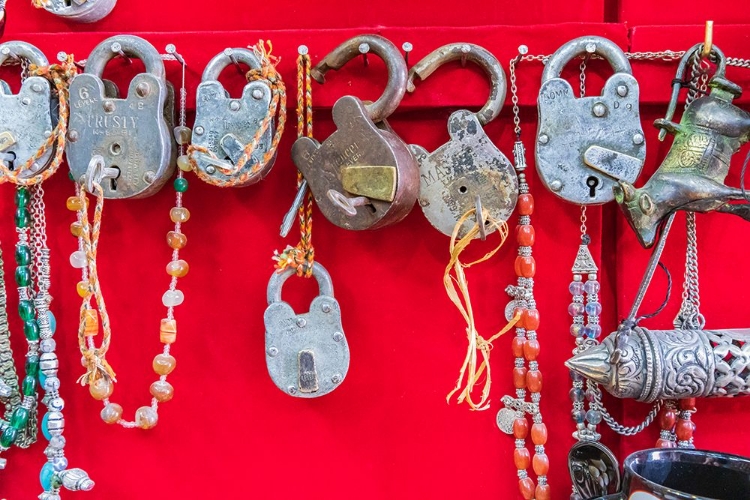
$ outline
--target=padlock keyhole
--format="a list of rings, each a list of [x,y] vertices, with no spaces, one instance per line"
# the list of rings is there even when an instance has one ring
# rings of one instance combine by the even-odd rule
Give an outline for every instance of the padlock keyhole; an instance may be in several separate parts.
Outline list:
[[[70,7],[72,4],[72,0],[64,0],[64,4],[66,7]]]
[[[15,163],[16,159],[16,155],[13,151],[9,151],[4,153],[4,160],[7,164],[9,170],[13,171],[16,167]]]
[[[112,165],[114,166],[110,167],[117,170],[117,176],[111,179],[110,180],[110,188],[113,192],[117,190],[117,180],[119,179],[121,172],[120,168],[118,166]]]
[[[460,186],[459,188],[459,192],[462,194],[466,194],[468,192],[468,188],[465,186]]]
[[[593,176],[589,176],[586,181],[586,184],[589,188],[589,196],[592,198],[596,196],[596,188],[599,184],[599,180],[597,177]]]

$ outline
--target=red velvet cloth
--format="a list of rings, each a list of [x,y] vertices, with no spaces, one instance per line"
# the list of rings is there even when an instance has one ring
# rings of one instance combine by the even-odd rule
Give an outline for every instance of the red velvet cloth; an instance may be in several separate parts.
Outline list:
[[[411,64],[444,42],[477,42],[497,55],[506,69],[519,44],[527,44],[532,54],[550,53],[567,40],[586,34],[603,35],[632,50],[684,50],[702,39],[703,27],[630,27],[624,24],[598,24],[606,13],[602,2],[485,2],[464,10],[455,4],[424,6],[389,1],[370,5],[333,2],[231,5],[122,0],[110,17],[93,26],[74,26],[32,9],[24,0],[11,1],[5,39],[19,38],[36,44],[51,58],[62,49],[82,58],[111,32],[140,33],[161,49],[173,42],[188,62],[189,109],[194,107],[195,87],[208,60],[226,47],[253,44],[261,37],[271,39],[290,95],[289,122],[275,168],[263,183],[243,189],[219,189],[204,184],[191,175],[184,202],[193,216],[183,227],[189,243],[182,255],[191,265],[190,274],[179,283],[187,298],[177,310],[178,340],[172,352],[179,362],[170,379],[176,390],[174,401],[161,405],[159,426],[149,432],[107,426],[99,419],[100,404],[74,382],[82,372],[76,337],[79,300],[74,288],[81,275],[67,264],[77,244],[67,228],[75,216],[64,208],[73,188],[63,171],[45,184],[58,348],[70,465],[86,469],[98,484],[91,493],[63,493],[69,499],[288,498],[329,499],[519,497],[512,457],[513,439],[497,430],[494,420],[501,396],[512,392],[510,334],[496,341],[492,356],[492,409],[479,413],[444,401],[454,384],[466,349],[465,326],[442,288],[442,273],[448,258],[448,239],[434,230],[416,207],[403,223],[375,232],[348,232],[332,226],[316,210],[313,234],[317,259],[331,272],[353,358],[347,379],[334,393],[316,400],[293,399],[275,388],[265,369],[262,319],[273,251],[297,242],[296,232],[283,241],[277,229],[294,196],[295,170],[288,153],[294,137],[295,56],[298,44],[308,44],[314,63],[344,39],[362,32],[380,32],[398,44],[412,42]],[[165,240],[174,193],[169,186],[148,199],[106,202],[98,265],[114,331],[109,359],[119,378],[112,400],[124,405],[127,417],[150,400],[147,386],[156,379],[150,363],[159,350],[158,328],[165,311],[160,299],[169,282],[164,267],[171,256]],[[579,239],[579,208],[561,202],[543,188],[531,168],[527,171],[536,200],[537,301],[540,313],[541,369],[544,375],[542,409],[549,431],[550,480],[555,500],[569,497],[566,453],[573,441],[568,399],[569,379],[563,364],[572,348],[567,311],[570,270]],[[750,322],[745,293],[747,225],[727,215],[699,216],[703,309],[711,327],[738,327]],[[454,64],[435,73],[405,100],[390,124],[407,142],[433,149],[447,139],[446,119],[457,106],[475,109],[485,101],[488,86],[479,70]],[[629,307],[647,258],[614,206],[587,210],[594,249],[602,270],[605,333],[611,331]],[[488,336],[504,326],[505,286],[513,282],[514,243],[509,242],[492,261],[467,271],[480,332]],[[315,137],[324,138],[331,132],[330,105],[345,92],[376,99],[385,80],[383,66],[372,56],[368,69],[357,59],[315,87]],[[736,430],[748,400],[698,401],[696,441],[700,447],[748,455],[748,440]],[[636,62],[632,65],[641,85],[643,123],[648,142],[647,177],[666,154],[669,144],[658,144],[651,122],[664,114],[676,63]],[[0,472],[0,496],[14,500],[34,497],[39,492],[38,473],[44,462],[44,439],[28,451],[11,450],[6,471]],[[0,239],[5,256],[14,346],[19,363],[25,346],[14,310],[17,302],[10,275],[13,245],[12,188],[0,188]],[[524,140],[532,167],[536,117],[535,105],[542,65],[523,62],[518,77]],[[744,27],[717,26],[714,40],[730,56],[748,57]],[[513,134],[510,94],[500,117],[485,129],[502,150],[511,157]],[[654,427],[637,438],[621,439],[605,429],[605,441],[623,458],[632,450],[653,445],[659,432]],[[316,293],[313,282],[292,278],[283,295],[301,312]],[[681,224],[675,225],[665,258],[676,279],[682,275]],[[634,424],[648,409],[641,404],[610,401],[612,413]],[[619,20],[648,22],[642,2],[623,2]],[[139,65],[112,61],[106,75],[123,82]],[[680,296],[677,288],[670,308],[651,324],[669,326]],[[591,71],[587,79],[589,95],[599,90],[607,73]],[[750,83],[750,72],[731,68],[727,76],[745,87]],[[643,309],[653,309],[663,298],[657,282]],[[702,15],[685,3],[684,22],[702,23]],[[179,65],[167,62],[168,78],[179,85]],[[228,71],[224,79],[236,93],[242,82]],[[479,255],[494,243],[493,238],[470,251]],[[739,166],[734,166],[728,182],[737,185]],[[565,75],[576,78],[575,63]]]

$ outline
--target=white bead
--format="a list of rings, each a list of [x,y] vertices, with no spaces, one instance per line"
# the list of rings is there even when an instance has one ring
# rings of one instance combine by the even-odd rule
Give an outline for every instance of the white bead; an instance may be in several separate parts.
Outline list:
[[[41,351],[44,353],[51,353],[55,351],[56,347],[56,343],[54,339],[48,338],[50,339],[45,339],[41,340],[40,347]]]
[[[64,408],[64,401],[61,397],[58,397],[51,399],[48,405],[48,408],[53,411],[59,411],[61,412]]]
[[[47,379],[46,377],[44,384],[44,388],[46,392],[56,391],[59,390],[60,386],[60,382],[59,378],[55,377],[48,377]]]
[[[78,250],[74,252],[70,255],[70,263],[72,267],[79,269],[86,267],[86,257],[83,251]]]
[[[178,306],[182,304],[184,300],[184,295],[182,291],[178,290],[169,290],[164,293],[162,299],[163,305],[167,307]]]

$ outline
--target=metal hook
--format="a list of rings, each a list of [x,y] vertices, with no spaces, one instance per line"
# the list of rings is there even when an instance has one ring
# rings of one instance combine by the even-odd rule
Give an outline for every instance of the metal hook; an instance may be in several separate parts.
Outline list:
[[[19,64],[21,60],[21,58],[14,52],[8,47],[3,47],[2,50],[2,54],[12,59],[14,64]]]
[[[408,61],[410,52],[413,50],[413,44],[409,42],[404,42],[402,45],[402,49],[404,52],[404,59],[407,65],[408,65]]]
[[[305,45],[300,45],[298,48],[298,54],[301,56],[307,55],[309,52],[309,50],[307,46]]]
[[[359,53],[360,52],[363,56],[364,65],[365,67],[369,66],[368,58],[367,54],[370,50],[370,46],[368,43],[364,42],[358,46]]]
[[[481,199],[480,195],[476,195],[475,200],[475,211],[476,221],[479,231],[480,239],[485,242],[486,239],[486,219],[484,211],[482,206]]]
[[[85,180],[86,188],[89,193],[94,194],[94,185],[95,183],[101,187],[101,182],[105,179],[116,179],[120,173],[118,169],[105,166],[104,158],[100,155],[93,155],[90,161],[85,176]]]
[[[244,75],[245,73],[239,63],[239,62],[234,54],[234,53],[233,49],[229,48],[224,49],[224,54],[229,58],[240,74]]]
[[[176,51],[176,47],[175,45],[170,43],[166,46],[165,50],[167,54],[171,56],[181,64],[186,67],[187,67],[187,65],[183,57]]]
[[[132,64],[132,61],[124,52],[120,43],[118,42],[113,42],[111,46],[111,50],[126,60],[128,64]]]
[[[518,54],[514,59],[514,64],[519,64],[517,63],[521,61],[521,58],[527,54],[529,50],[527,46],[522,44],[518,48]]]
[[[705,24],[704,42],[702,48],[700,57],[703,59],[708,58],[712,50],[713,46],[712,40],[713,40],[713,20],[707,20]]]

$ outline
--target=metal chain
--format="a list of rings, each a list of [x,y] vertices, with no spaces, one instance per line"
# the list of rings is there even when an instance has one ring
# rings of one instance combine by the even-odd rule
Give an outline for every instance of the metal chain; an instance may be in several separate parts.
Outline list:
[[[663,404],[662,400],[656,401],[647,415],[641,423],[635,426],[625,426],[617,422],[609,413],[603,403],[601,398],[602,394],[600,390],[596,384],[591,390],[593,397],[594,406],[602,415],[603,419],[611,429],[619,434],[627,436],[633,436],[645,430],[653,421],[660,411]]]
[[[586,80],[586,76],[585,72],[586,68],[586,64],[588,60],[588,56],[583,58],[581,62],[579,67],[580,73],[580,96],[581,98],[585,97],[586,88],[585,84]]]
[[[587,206],[585,205],[581,205],[581,212],[580,223],[581,221],[580,229],[582,236],[586,234],[587,232],[587,224],[586,226],[587,218]]]
[[[47,247],[46,223],[44,198],[44,191],[40,183],[30,188],[31,196],[31,207],[32,224],[30,233],[30,237],[33,248],[33,252],[34,264],[31,269],[33,282],[35,282],[39,279],[42,262],[42,250]]]

